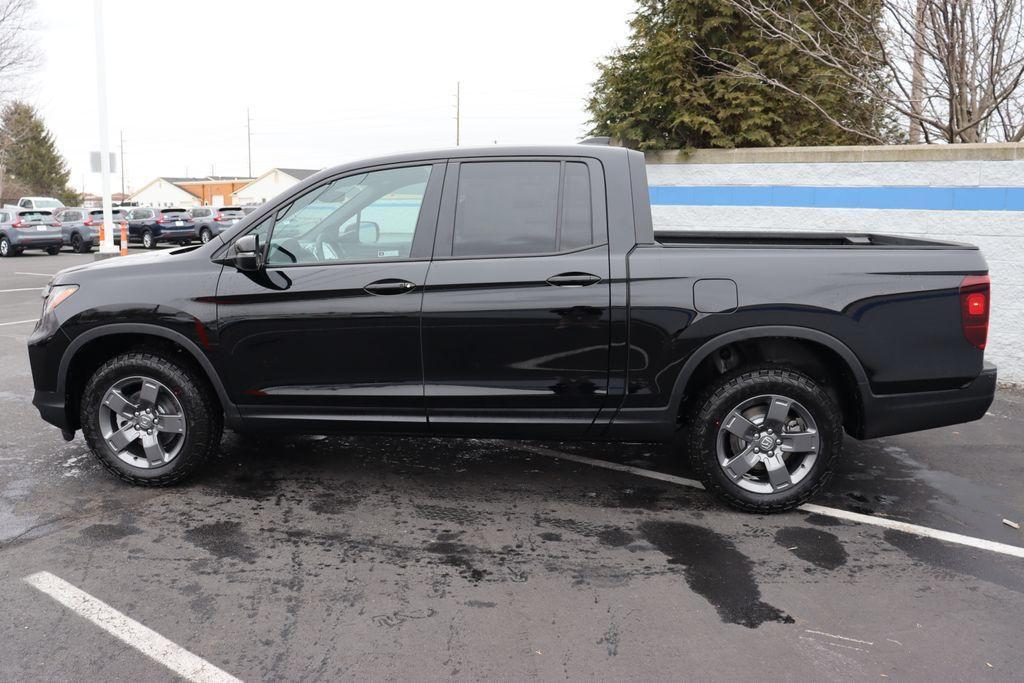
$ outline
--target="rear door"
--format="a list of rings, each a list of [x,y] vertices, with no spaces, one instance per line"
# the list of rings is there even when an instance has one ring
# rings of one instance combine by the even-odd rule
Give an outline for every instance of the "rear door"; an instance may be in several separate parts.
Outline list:
[[[609,255],[601,164],[588,158],[535,158],[457,160],[449,163],[436,243],[423,303],[423,345],[426,401],[433,432],[515,436],[525,424],[531,434],[578,436],[585,433],[606,400],[608,389],[609,305]]]

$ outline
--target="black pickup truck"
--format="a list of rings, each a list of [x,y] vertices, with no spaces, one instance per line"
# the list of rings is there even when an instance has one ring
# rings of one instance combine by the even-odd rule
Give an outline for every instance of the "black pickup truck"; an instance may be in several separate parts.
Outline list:
[[[997,371],[983,360],[990,300],[986,261],[973,246],[868,234],[682,233],[653,229],[643,155],[619,147],[581,146],[459,149],[373,159],[325,170],[278,196],[205,245],[97,262],[61,271],[51,282],[29,349],[39,411],[70,440],[79,428],[105,468],[134,484],[159,485],[179,481],[218,448],[222,429],[330,432],[678,442],[709,489],[735,507],[753,511],[781,511],[803,503],[825,484],[847,433],[858,440],[980,419],[993,399]]]

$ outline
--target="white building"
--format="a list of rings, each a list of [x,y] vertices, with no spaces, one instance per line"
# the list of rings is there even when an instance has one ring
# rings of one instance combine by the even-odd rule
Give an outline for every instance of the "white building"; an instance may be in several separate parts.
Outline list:
[[[235,191],[232,196],[234,205],[245,205],[262,204],[302,180],[317,172],[311,169],[273,168],[243,187]]]
[[[141,188],[130,196],[129,200],[143,206],[168,206],[188,208],[201,205],[198,197],[175,184],[187,178],[158,177]]]

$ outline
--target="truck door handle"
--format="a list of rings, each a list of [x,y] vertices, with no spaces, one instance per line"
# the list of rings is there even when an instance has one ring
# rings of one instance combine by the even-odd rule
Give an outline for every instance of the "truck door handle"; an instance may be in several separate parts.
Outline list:
[[[397,279],[383,279],[368,284],[363,288],[367,293],[377,295],[390,295],[406,293],[414,289],[416,286],[413,282]]]
[[[547,279],[547,283],[554,286],[568,286],[581,287],[591,285],[601,281],[601,277],[589,273],[579,272],[569,272],[555,275]]]

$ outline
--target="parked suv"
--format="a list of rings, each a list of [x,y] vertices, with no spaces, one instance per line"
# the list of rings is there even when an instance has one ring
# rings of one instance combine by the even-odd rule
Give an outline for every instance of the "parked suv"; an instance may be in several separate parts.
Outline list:
[[[241,207],[230,206],[214,207],[207,206],[191,209],[190,214],[195,224],[195,235],[201,242],[206,243],[226,229],[233,226],[236,222],[244,218],[246,214]]]
[[[2,209],[0,213],[0,257],[18,256],[26,249],[42,249],[52,256],[59,253],[63,244],[60,223],[54,217],[51,210]]]
[[[103,209],[76,207],[70,207],[58,210],[56,217],[60,223],[63,237],[63,244],[71,247],[75,253],[89,253],[93,247],[99,245],[99,233],[103,218]],[[120,223],[124,220],[125,210],[114,208],[112,212],[114,242],[118,244],[120,235]]]
[[[159,242],[172,242],[184,245],[189,244],[194,235],[194,225],[186,209],[178,208],[141,207],[130,210],[125,217],[128,223],[128,242],[141,242],[146,249],[155,248]]]

